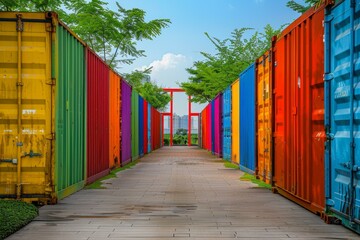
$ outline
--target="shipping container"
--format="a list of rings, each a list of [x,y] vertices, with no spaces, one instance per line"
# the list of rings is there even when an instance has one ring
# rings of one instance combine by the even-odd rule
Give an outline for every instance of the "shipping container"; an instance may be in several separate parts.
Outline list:
[[[216,101],[212,100],[209,105],[210,105],[211,113],[211,121],[210,119],[211,125],[211,146],[210,151],[213,153],[211,154],[215,154],[215,123],[214,125],[215,121],[215,102]]]
[[[145,100],[143,100],[143,120],[144,118],[143,123],[143,150],[144,154],[147,154],[148,152],[148,102]]]
[[[151,138],[152,136],[152,149],[155,150],[161,147],[161,143],[162,139],[161,138],[162,134],[161,127],[161,114],[153,107],[151,107],[152,111],[151,113],[152,117]]]
[[[131,140],[132,152],[132,161],[138,159],[139,155],[139,94],[134,90],[132,91],[131,106],[131,136],[132,142]]]
[[[205,107],[201,113],[201,119],[202,125],[201,123],[202,131],[201,129],[202,135],[202,148],[205,149],[206,149],[206,144],[207,140],[206,142],[207,136],[207,124],[206,120],[207,116],[206,117],[207,112],[207,108]]]
[[[257,70],[256,71],[256,118],[257,116],[256,124],[257,122],[256,133],[257,138],[256,140],[257,154],[257,158],[256,177],[269,184],[271,184],[272,178],[272,79],[273,81],[272,72],[272,50],[269,50],[262,56],[257,60],[256,65]]]
[[[249,173],[254,174],[257,162],[256,157],[256,148],[255,150],[256,142],[256,132],[255,128],[256,124],[255,107],[255,79],[256,75],[255,70],[255,64],[252,64],[240,74],[240,119],[239,123],[240,127],[240,169],[244,171]]]
[[[321,213],[325,208],[324,181],[324,142],[325,138],[324,125],[324,83],[323,79],[324,69],[324,54],[323,39],[324,29],[323,25],[324,15],[324,6],[315,10],[311,9],[297,19],[282,32],[274,44],[274,65],[273,69],[274,75],[273,85],[274,139],[274,162],[273,185],[278,192],[310,210],[316,213]]]
[[[132,89],[130,85],[124,80],[122,78],[121,83],[121,117],[120,115],[121,131],[120,135],[121,137],[121,146],[120,150],[121,154],[121,166],[124,166],[130,162],[131,162],[132,147],[131,142],[132,141],[131,134],[132,130],[131,129],[131,103]]]
[[[360,20],[360,1],[344,0],[335,5],[328,8],[326,12],[325,23],[325,97],[326,114],[325,121],[327,139],[326,144],[326,159],[325,164],[326,186],[326,205],[327,211],[334,214],[337,218],[341,219],[342,224],[347,227],[360,233],[360,130],[360,79],[359,75],[360,71],[360,30],[359,26]]]
[[[209,103],[205,109],[206,113],[204,121],[206,122],[206,127],[204,131],[206,131],[206,138],[204,138],[205,142],[205,149],[211,152],[212,150],[212,118],[211,103]]]
[[[239,79],[237,79],[231,86],[231,108],[232,106],[231,115],[232,122],[231,129],[232,141],[231,148],[232,146],[231,155],[232,153],[231,161],[237,164],[240,164],[240,111],[240,90]]]
[[[148,105],[148,138],[147,142],[148,144],[147,149],[148,147],[148,152],[149,154],[152,150],[151,130],[152,119],[151,108],[152,108],[149,102]]]
[[[110,92],[109,101],[109,109],[110,107],[109,115],[110,113],[109,119],[110,121],[109,126],[110,130],[109,137],[110,137],[109,142],[109,168],[111,169],[120,166],[120,111],[121,103],[120,105],[121,87],[121,77],[117,74],[114,71],[110,70],[110,80],[109,84],[110,84],[109,88]]]
[[[202,128],[202,113],[203,112],[199,113],[198,122],[198,146],[201,148],[203,148],[202,143],[202,133],[203,135]]]
[[[144,154],[144,101],[142,97],[140,96],[138,96],[138,137],[139,151],[139,155],[141,158]]]
[[[27,202],[53,203],[79,190],[84,186],[85,178],[85,155],[86,151],[85,138],[86,131],[85,114],[86,109],[85,49],[84,43],[75,36],[64,24],[59,21],[55,13],[20,13],[0,12],[0,43],[2,47],[0,54],[0,85],[2,89],[0,93],[0,198],[17,198]]]
[[[214,120],[213,124],[214,128],[214,154],[219,157],[221,158],[222,156],[222,142],[223,138],[222,117],[222,104],[223,94],[221,93],[216,96],[217,97],[213,100],[214,104]]]
[[[227,87],[223,93],[222,109],[223,109],[222,115],[222,119],[223,125],[222,123],[223,129],[223,159],[230,161],[231,161],[231,133],[231,86]]]
[[[87,48],[87,125],[87,183],[91,183],[109,173],[109,67],[104,63],[100,57],[96,55],[93,51]]]

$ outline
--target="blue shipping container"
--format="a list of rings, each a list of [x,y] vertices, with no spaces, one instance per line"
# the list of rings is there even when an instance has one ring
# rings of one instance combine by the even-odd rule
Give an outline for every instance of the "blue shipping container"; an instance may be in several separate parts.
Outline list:
[[[138,105],[139,117],[139,130],[138,135],[139,133],[139,140],[138,138],[139,144],[139,156],[143,156],[144,154],[144,104],[143,99],[140,95],[139,97],[139,102],[138,100],[139,107]]]
[[[325,20],[325,123],[327,138],[325,156],[325,170],[326,204],[327,210],[333,213],[341,220],[343,225],[360,233],[360,133],[360,47],[360,1],[345,0],[327,9]]]
[[[230,161],[231,159],[231,88],[230,86],[225,89],[225,90],[223,94],[223,102],[222,100],[223,108],[222,106],[223,112],[222,116],[223,120],[223,159]]]
[[[151,148],[152,144],[151,143],[151,106],[149,102],[148,105],[148,136],[147,134],[148,138],[148,144],[147,149],[148,147],[148,153],[150,153],[152,149]]]
[[[256,161],[256,152],[255,148],[256,144],[256,137],[255,124],[256,120],[255,111],[255,65],[253,64],[245,70],[240,74],[240,169],[246,172],[253,174],[255,173]]]
[[[215,123],[214,125],[215,119],[215,100],[213,99],[210,104],[211,104],[211,124],[212,122],[211,127],[211,150],[212,154],[215,154]]]

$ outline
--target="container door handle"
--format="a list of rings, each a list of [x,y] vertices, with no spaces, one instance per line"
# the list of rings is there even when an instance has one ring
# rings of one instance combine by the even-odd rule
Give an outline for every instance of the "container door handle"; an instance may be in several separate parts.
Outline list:
[[[29,156],[30,158],[35,157],[40,157],[43,155],[40,153],[36,153],[31,150],[30,151],[29,153],[24,152],[24,155],[21,157],[24,157]]]

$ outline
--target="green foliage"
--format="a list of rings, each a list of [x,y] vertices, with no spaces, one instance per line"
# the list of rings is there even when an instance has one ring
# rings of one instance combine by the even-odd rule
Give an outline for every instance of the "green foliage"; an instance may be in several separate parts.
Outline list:
[[[286,6],[299,13],[303,13],[305,12],[312,7],[315,6],[315,8],[317,8],[322,4],[324,3],[324,0],[305,0],[305,4],[307,5],[303,5],[299,3],[294,0],[291,0],[287,2]]]
[[[234,169],[239,169],[239,166],[231,162],[225,161],[224,162],[224,167]]]
[[[253,183],[258,185],[258,187],[263,188],[270,189],[272,188],[271,185],[264,182],[258,179],[253,175],[247,173],[243,173],[245,174],[241,177],[240,176],[240,180],[247,181],[251,181]]]
[[[19,201],[13,200],[0,200],[0,239],[4,239],[6,237],[10,235],[29,223],[38,215],[38,209],[34,205]]]
[[[235,80],[238,78],[239,73],[245,69],[267,50],[271,45],[271,38],[276,35],[278,35],[283,27],[277,30],[273,29],[270,25],[267,25],[262,33],[256,32],[249,38],[245,38],[244,35],[252,29],[246,28],[236,29],[231,33],[231,37],[223,40],[210,36],[208,33],[205,33],[206,37],[212,42],[217,52],[213,55],[201,51],[201,53],[205,59],[201,61],[196,61],[191,68],[187,69],[188,73],[190,74],[189,81],[181,84],[181,87],[184,88],[187,94],[192,96],[192,101],[194,102],[203,103],[211,101],[219,92],[223,90]]]
[[[140,160],[136,160],[122,167],[113,169],[109,174],[86,186],[85,189],[106,189],[106,187],[104,187],[102,181],[113,178],[117,178],[117,176],[116,174],[121,171],[123,171],[127,169],[129,169],[136,165],[139,161]]]
[[[186,135],[187,137],[188,131],[189,130],[180,128],[179,130],[178,128],[175,134],[178,135]]]
[[[170,95],[166,92],[154,82],[149,81],[149,75],[151,71],[151,68],[150,68],[143,71],[136,70],[129,74],[124,74],[125,78],[142,97],[147,101],[154,107],[160,111],[165,110],[166,106],[170,101],[171,99]]]

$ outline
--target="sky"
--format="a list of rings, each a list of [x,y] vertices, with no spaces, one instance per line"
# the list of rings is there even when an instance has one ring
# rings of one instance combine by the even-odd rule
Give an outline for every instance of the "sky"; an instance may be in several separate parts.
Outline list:
[[[279,28],[282,24],[290,23],[300,15],[287,7],[286,6],[287,0],[117,0],[121,6],[127,9],[132,8],[139,8],[146,11],[146,21],[162,18],[170,19],[172,23],[162,31],[162,34],[151,41],[147,40],[138,43],[138,48],[145,50],[146,57],[142,57],[138,59],[131,65],[123,66],[119,71],[125,73],[130,72],[136,69],[142,69],[146,67],[152,66],[151,80],[163,87],[179,87],[178,83],[187,81],[189,75],[185,69],[192,66],[195,61],[204,59],[199,52],[215,53],[215,48],[203,33],[207,32],[211,36],[221,39],[229,38],[234,29],[246,27],[255,29],[248,32],[250,35],[256,31],[261,31],[268,23],[274,28]],[[180,115],[184,115],[188,113],[187,102],[187,98],[185,94],[175,94],[174,99],[174,112]],[[193,103],[193,112],[200,112],[206,105]],[[108,0],[108,7],[115,10],[116,8],[115,1]]]

